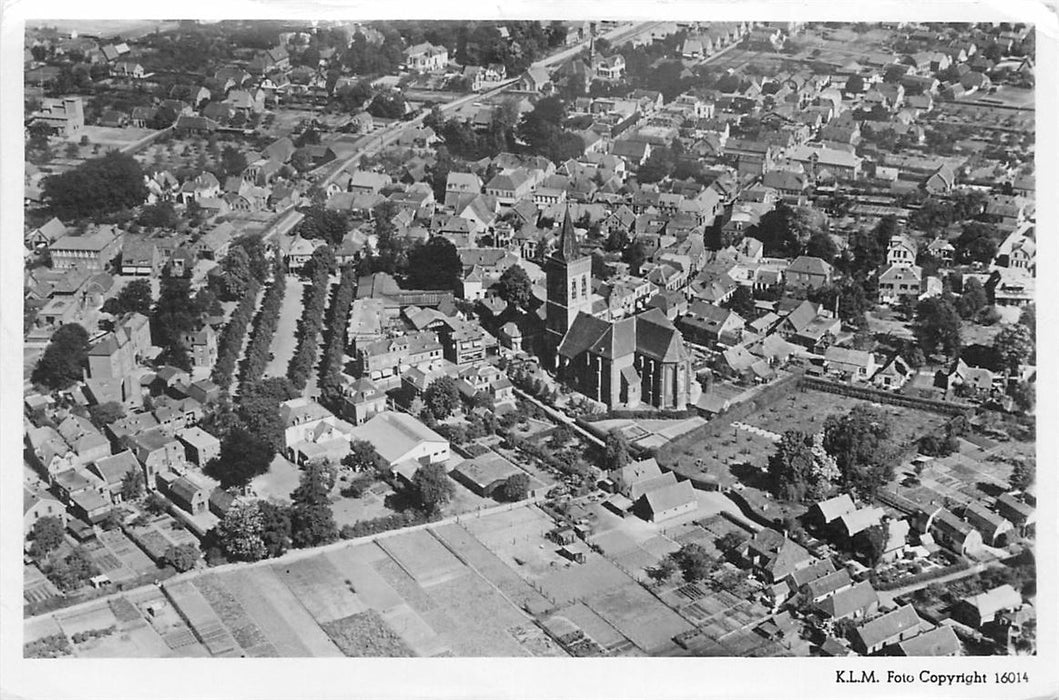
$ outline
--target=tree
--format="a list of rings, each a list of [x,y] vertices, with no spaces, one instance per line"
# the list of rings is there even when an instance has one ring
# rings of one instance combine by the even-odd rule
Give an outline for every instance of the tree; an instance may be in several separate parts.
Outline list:
[[[1035,339],[1036,331],[1036,321],[1035,304],[1028,304],[1022,308],[1018,323],[1029,328],[1031,334]]]
[[[55,563],[47,576],[62,592],[71,592],[81,587],[90,578],[98,573],[97,567],[93,564],[86,551],[83,547],[78,547],[63,559]]]
[[[743,285],[739,285],[732,294],[730,298],[724,305],[745,320],[753,320],[756,308],[752,290],[747,286]]]
[[[499,293],[501,297],[515,308],[527,309],[533,297],[532,290],[532,284],[526,271],[520,265],[511,265],[501,276],[499,282]]]
[[[240,561],[257,561],[264,557],[267,552],[263,539],[263,520],[261,510],[256,502],[242,502],[236,501],[231,506],[223,518],[216,527],[218,540],[225,553],[229,558]]]
[[[455,379],[449,376],[442,376],[432,381],[425,391],[423,397],[426,406],[437,420],[443,420],[453,414],[458,408],[460,404],[460,395]]]
[[[977,262],[987,264],[995,257],[1001,236],[995,225],[974,221],[963,225],[961,234],[953,243],[955,250],[954,257],[957,262],[965,264]]]
[[[824,427],[823,447],[835,460],[845,486],[869,498],[883,485],[893,478],[893,467],[899,452],[893,438],[892,420],[885,411],[867,404],[857,404],[845,415],[832,415],[827,418]]]
[[[113,150],[102,157],[88,160],[71,170],[45,178],[43,182],[43,198],[55,215],[64,218],[92,217],[111,213],[140,205],[148,197],[142,169],[134,156]]]
[[[331,464],[324,462],[312,462],[303,467],[299,485],[291,494],[292,503],[303,505],[325,505],[330,503],[330,494],[334,487],[337,477],[337,471]]]
[[[525,473],[521,472],[507,478],[500,487],[500,495],[502,500],[511,502],[515,502],[523,500],[527,498],[529,494],[530,481],[529,476]]]
[[[807,298],[812,302],[821,304],[824,308],[833,311],[837,310],[840,319],[854,326],[862,327],[866,322],[865,314],[873,305],[868,293],[863,284],[854,279],[847,277],[829,286],[817,288],[809,291]]]
[[[31,547],[30,554],[37,559],[41,559],[62,544],[65,538],[64,533],[65,529],[62,522],[58,517],[50,516],[44,516],[36,521],[30,531]]]
[[[810,237],[806,245],[805,254],[819,258],[830,264],[838,254],[838,247],[831,235],[825,231],[814,231]]]
[[[920,301],[916,307],[916,313],[912,331],[924,353],[928,355],[938,352],[950,357],[955,356],[959,351],[961,343],[961,321],[959,315],[949,300],[943,297],[930,297]]]
[[[398,119],[404,116],[407,110],[407,104],[403,96],[399,93],[395,91],[385,91],[376,95],[366,110],[374,117],[389,119]]]
[[[645,248],[642,242],[638,240],[635,240],[623,250],[622,260],[628,265],[631,272],[637,275],[647,256]]]
[[[136,220],[140,225],[149,228],[165,228],[172,229],[177,227],[180,222],[180,218],[176,211],[172,202],[168,200],[146,205],[142,209]]]
[[[434,236],[426,242],[412,248],[408,254],[408,283],[412,288],[421,289],[450,291],[455,289],[463,274],[463,265],[456,248],[452,242],[441,236]]]
[[[313,165],[311,156],[306,148],[300,148],[291,155],[290,164],[297,173],[304,173],[312,169]]]
[[[262,526],[261,536],[267,557],[272,558],[280,556],[290,549],[292,542],[291,510],[289,506],[268,501],[259,501],[258,505],[261,516]]]
[[[439,512],[442,506],[450,501],[455,492],[454,485],[445,471],[444,464],[434,463],[419,468],[414,475],[412,482],[413,493],[421,509],[430,515]]]
[[[974,319],[982,309],[986,307],[988,303],[988,297],[983,287],[977,278],[971,277],[964,281],[962,293],[955,303],[955,307],[960,315],[964,319]]]
[[[144,477],[142,472],[138,469],[132,469],[123,476],[121,482],[121,496],[124,501],[134,501],[140,498],[144,491]]]
[[[187,543],[180,545],[173,545],[169,546],[163,555],[161,563],[170,565],[178,571],[182,573],[193,569],[201,558],[201,553],[197,545]]]
[[[33,371],[31,377],[32,381],[53,390],[64,389],[82,379],[82,368],[87,361],[88,335],[84,328],[77,324],[65,324],[56,331]]]
[[[356,439],[352,441],[350,453],[342,459],[342,465],[358,472],[369,472],[374,470],[377,464],[374,445],[369,441]]]
[[[844,88],[844,92],[854,94],[859,94],[863,92],[865,84],[863,79],[860,75],[854,74],[847,79]]]
[[[222,151],[220,160],[223,171],[225,175],[239,175],[247,168],[247,160],[245,155],[242,151],[230,146],[225,146]]]
[[[677,572],[678,567],[675,561],[670,557],[665,557],[655,566],[647,569],[648,576],[657,584],[662,584],[669,580]]]
[[[1025,491],[1035,482],[1035,462],[1025,459],[1020,459],[1014,463],[1012,472],[1009,478],[1009,482],[1012,489],[1018,491]]]
[[[685,580],[689,582],[699,581],[709,576],[715,568],[715,562],[701,545],[694,543],[684,545],[672,555],[676,564],[681,571]]]
[[[725,553],[730,553],[740,548],[747,539],[736,531],[730,531],[720,538],[716,543],[719,550]]]
[[[334,519],[332,508],[329,504],[295,503],[290,510],[291,542],[294,547],[302,548],[317,546],[335,541],[338,537],[338,529]]]
[[[629,444],[627,437],[619,429],[612,429],[607,435],[605,444],[604,463],[607,469],[612,470],[622,468],[630,462]]]
[[[102,428],[124,417],[125,413],[124,407],[118,402],[111,401],[106,403],[91,405],[88,409],[90,419],[95,426]]]
[[[139,313],[145,315],[149,315],[153,301],[151,285],[150,281],[146,279],[135,279],[126,284],[115,297],[109,299],[101,306],[104,312],[117,316],[121,316],[127,313]]]
[[[255,477],[268,471],[272,456],[272,450],[269,444],[242,425],[237,425],[223,437],[219,456],[210,462],[206,468],[206,473],[220,482],[222,488],[245,486]]]
[[[889,527],[885,522],[866,528],[855,535],[852,543],[854,550],[865,562],[870,568],[874,568],[879,562],[885,551],[889,537]]]
[[[778,498],[790,501],[800,501],[805,497],[812,467],[813,457],[810,438],[800,431],[788,430],[782,436],[775,451],[769,458],[767,470],[773,487],[773,492]]]
[[[1023,413],[1029,413],[1035,408],[1035,383],[1025,381],[1012,383],[1008,389],[1008,394],[1012,399],[1017,410]]]
[[[1025,325],[1018,323],[1004,327],[994,338],[993,348],[1002,370],[1007,373],[1017,375],[1022,364],[1034,354],[1035,344],[1031,330]]]

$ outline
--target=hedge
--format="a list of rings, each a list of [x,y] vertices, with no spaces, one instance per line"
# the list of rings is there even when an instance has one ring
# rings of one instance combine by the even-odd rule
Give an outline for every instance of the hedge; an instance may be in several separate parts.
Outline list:
[[[347,327],[356,290],[357,276],[354,266],[345,266],[342,271],[341,280],[332,300],[327,329],[325,333],[326,342],[320,377],[321,392],[328,404],[334,400],[340,390],[347,334]]]
[[[906,576],[887,582],[873,582],[873,586],[876,590],[883,591],[893,590],[923,582],[927,582],[966,570],[970,568],[971,564],[966,561],[961,561],[957,563],[940,569],[932,570]]]
[[[254,330],[247,348],[240,377],[241,384],[258,380],[262,377],[268,362],[271,342],[276,329],[285,292],[286,284],[282,262],[277,260],[274,266],[272,282],[265,291],[260,310],[254,323]]]
[[[243,344],[253,314],[260,289],[260,285],[256,280],[252,280],[245,295],[239,302],[221,336],[218,345],[218,357],[212,372],[212,382],[223,388],[228,388],[233,378],[239,354]]]
[[[313,271],[313,276],[306,291],[302,315],[298,331],[298,345],[288,367],[288,376],[296,390],[302,390],[306,385],[316,359],[318,348],[318,339],[322,324],[329,286],[329,270],[325,267],[316,265]]]
[[[439,516],[429,516],[420,511],[404,511],[365,521],[358,521],[352,525],[344,525],[340,531],[340,538],[345,539],[350,539],[377,534],[393,530],[428,523]]]

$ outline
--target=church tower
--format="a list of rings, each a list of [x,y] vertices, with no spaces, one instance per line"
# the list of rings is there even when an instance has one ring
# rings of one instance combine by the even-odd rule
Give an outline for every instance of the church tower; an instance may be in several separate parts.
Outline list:
[[[591,256],[581,254],[576,233],[567,206],[561,230],[558,248],[545,263],[547,301],[546,306],[546,346],[553,354],[580,311],[590,315],[592,311]]]

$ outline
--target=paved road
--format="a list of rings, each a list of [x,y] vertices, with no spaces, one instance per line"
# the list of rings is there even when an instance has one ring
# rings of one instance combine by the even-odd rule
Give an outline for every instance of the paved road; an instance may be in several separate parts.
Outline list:
[[[372,155],[394,142],[408,130],[420,127],[427,115],[424,113],[408,121],[396,122],[360,140],[356,149],[345,159],[331,164],[326,175],[315,182],[317,186],[325,188],[343,171],[355,164],[363,157]],[[486,100],[508,89],[518,78],[512,78],[483,93],[473,93],[437,106],[444,112],[452,111],[472,102]],[[622,25],[600,35],[616,46],[659,23],[649,22]],[[267,240],[277,235],[285,235],[301,221],[302,213],[293,210],[286,215],[277,219],[262,235]],[[534,66],[549,66],[575,56],[590,43],[586,40],[535,62]]]

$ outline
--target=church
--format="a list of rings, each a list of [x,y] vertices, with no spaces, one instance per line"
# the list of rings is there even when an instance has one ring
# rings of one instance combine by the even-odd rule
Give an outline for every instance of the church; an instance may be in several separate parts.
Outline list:
[[[681,334],[659,309],[653,309],[615,322],[593,316],[591,293],[591,257],[582,255],[568,211],[561,229],[559,245],[545,266],[547,295],[546,312],[546,333],[560,379],[576,390],[606,405],[610,409],[652,406],[659,409],[682,410],[697,399],[698,387],[691,370],[691,357],[686,348]]]

